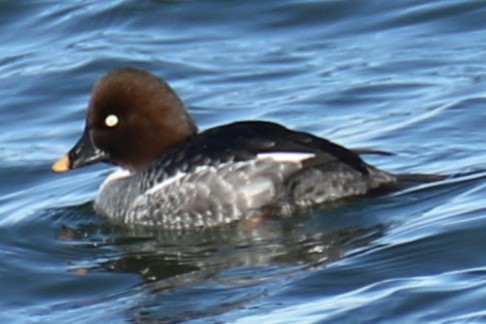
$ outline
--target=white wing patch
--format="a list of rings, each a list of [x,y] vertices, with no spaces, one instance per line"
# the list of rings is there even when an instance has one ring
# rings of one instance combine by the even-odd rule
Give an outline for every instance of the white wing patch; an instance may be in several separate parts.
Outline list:
[[[257,159],[269,159],[278,162],[299,163],[305,160],[310,159],[315,157],[315,153],[295,152],[271,152],[267,153],[263,153],[257,154]]]
[[[208,166],[200,166],[195,168],[195,170],[190,173],[181,172],[177,172],[173,177],[168,178],[161,182],[156,184],[152,187],[144,192],[143,195],[149,194],[148,195],[154,194],[168,186],[174,183],[182,178],[186,177],[192,176],[199,173],[204,172],[212,171],[213,173],[216,169],[214,167]]]
[[[315,157],[315,153],[297,152],[271,152],[269,153],[262,153],[258,154],[255,160],[246,161],[237,163],[231,162],[219,165],[218,167],[205,165],[196,167],[191,173],[179,172],[161,182],[146,190],[142,195],[152,195],[164,190],[169,186],[179,181],[185,182],[184,178],[188,178],[197,179],[197,174],[214,173],[219,173],[223,175],[222,177],[229,176],[227,180],[221,179],[217,181],[223,181],[230,185],[234,185],[233,181],[243,181],[244,177],[242,172],[247,174],[246,178],[251,177],[252,172],[252,166],[255,167],[258,161],[268,161],[284,163],[292,163],[297,164],[305,160]],[[244,188],[243,192],[250,193],[250,196],[258,194],[271,188],[271,182],[267,181],[251,181],[251,184],[245,185],[241,184],[240,189]],[[268,170],[272,164],[268,164],[267,167],[260,166],[260,173],[265,169]],[[237,178],[231,176],[232,174]]]
[[[146,191],[145,192],[144,194],[149,194],[149,195],[157,192],[158,191],[182,178],[188,174],[183,172],[178,172],[173,176],[167,179],[162,182],[155,185]]]

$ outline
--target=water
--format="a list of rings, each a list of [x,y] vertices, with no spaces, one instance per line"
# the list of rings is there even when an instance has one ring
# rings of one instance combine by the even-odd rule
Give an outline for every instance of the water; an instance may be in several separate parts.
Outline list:
[[[486,237],[485,173],[486,77],[486,2],[480,1],[230,1],[0,1],[0,256],[0,321],[12,323],[61,323],[176,321],[253,323],[437,322],[441,323],[486,322]],[[391,156],[366,156],[368,161],[392,172],[417,172],[455,175],[453,179],[387,196],[332,206],[283,222],[271,221],[250,231],[235,227],[207,232],[179,234],[110,225],[94,213],[90,207],[100,183],[111,168],[98,165],[64,175],[51,174],[49,166],[75,142],[82,129],[86,105],[93,82],[106,71],[120,66],[139,66],[166,78],[179,93],[202,129],[240,119],[266,119],[323,136],[350,147],[370,147],[395,153]]]

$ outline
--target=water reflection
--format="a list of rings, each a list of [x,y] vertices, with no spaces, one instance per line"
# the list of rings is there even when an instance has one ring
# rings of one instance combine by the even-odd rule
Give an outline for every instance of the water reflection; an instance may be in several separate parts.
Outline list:
[[[341,259],[351,250],[361,247],[366,247],[370,242],[383,235],[384,226],[380,224],[347,227],[343,224],[336,226],[332,229],[322,227],[330,224],[322,221],[322,215],[315,213],[302,215],[291,220],[267,219],[250,228],[244,223],[237,223],[212,229],[179,232],[140,226],[120,226],[103,224],[97,229],[104,231],[108,240],[107,244],[117,249],[118,253],[112,258],[99,258],[99,262],[90,269],[76,268],[75,273],[86,274],[93,271],[102,271],[137,274],[143,279],[139,288],[147,295],[138,306],[134,308],[132,316],[135,321],[150,319],[165,320],[178,320],[216,315],[238,307],[269,293],[284,281],[305,271]],[[96,228],[87,224],[79,226],[63,226],[60,235],[64,240],[69,236],[73,239],[91,237]],[[328,216],[333,219],[346,209],[336,208]]]

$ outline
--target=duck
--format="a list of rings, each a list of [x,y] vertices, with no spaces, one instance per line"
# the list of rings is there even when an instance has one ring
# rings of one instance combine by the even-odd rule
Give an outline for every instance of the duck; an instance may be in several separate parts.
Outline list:
[[[289,217],[307,209],[350,198],[401,187],[404,177],[381,170],[365,162],[357,152],[312,134],[291,129],[271,121],[238,121],[199,132],[195,122],[174,90],[164,80],[149,72],[131,67],[114,69],[101,77],[95,84],[89,101],[84,130],[78,142],[51,166],[54,172],[60,173],[101,162],[119,166],[104,181],[94,202],[94,210],[108,219],[125,224],[156,226],[168,229],[210,228],[243,220],[247,221],[269,216]]]

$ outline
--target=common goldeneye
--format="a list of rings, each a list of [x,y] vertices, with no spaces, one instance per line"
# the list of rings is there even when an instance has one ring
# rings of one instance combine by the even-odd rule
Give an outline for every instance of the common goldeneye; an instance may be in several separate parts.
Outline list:
[[[196,126],[179,98],[166,82],[150,73],[132,68],[122,68],[107,73],[94,86],[89,104],[84,132],[78,143],[52,166],[54,172],[63,172],[97,162],[107,162],[122,167],[104,180],[94,204],[95,210],[108,218],[130,224],[158,225],[170,229],[182,229],[214,226],[240,220],[248,220],[266,215],[288,216],[301,209],[354,196],[362,195],[398,184],[400,176],[380,170],[364,162],[357,153],[322,138],[306,133],[291,130],[272,122],[256,121],[237,122],[217,127],[198,133]]]

